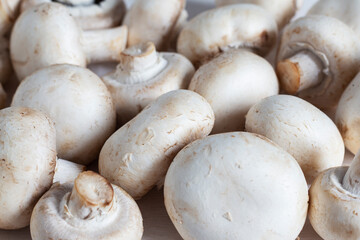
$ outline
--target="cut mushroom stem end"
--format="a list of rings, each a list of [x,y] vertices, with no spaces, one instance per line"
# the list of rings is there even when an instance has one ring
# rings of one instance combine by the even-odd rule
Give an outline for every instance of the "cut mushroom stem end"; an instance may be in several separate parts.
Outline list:
[[[58,158],[56,162],[55,175],[54,173],[53,183],[59,182],[61,184],[69,182],[73,182],[80,173],[86,170],[86,166]]]

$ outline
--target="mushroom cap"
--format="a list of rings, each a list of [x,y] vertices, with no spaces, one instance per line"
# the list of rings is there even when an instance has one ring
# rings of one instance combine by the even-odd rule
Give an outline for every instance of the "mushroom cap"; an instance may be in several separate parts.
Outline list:
[[[230,49],[243,47],[253,50],[261,55],[265,55],[269,52],[276,42],[277,32],[277,26],[275,21],[271,14],[266,11],[262,8],[251,4],[238,4],[227,6],[206,11],[198,15],[186,24],[180,33],[177,44],[177,51],[185,56],[196,65],[213,57],[219,53]]]
[[[85,30],[96,29],[110,28],[119,25],[124,15],[125,15],[126,7],[123,0],[103,0],[96,4],[93,0],[90,4],[75,3],[77,2],[73,0],[68,4],[64,4],[68,9],[70,14],[74,17],[79,24],[81,28]],[[21,11],[24,11],[29,8],[42,3],[48,3],[55,2],[52,0],[23,0],[21,6]],[[62,3],[59,0],[58,3]]]
[[[360,51],[359,42],[357,34],[346,25],[340,21],[334,18],[323,16],[317,16],[313,15],[304,17],[293,22],[286,27],[282,36],[281,43],[278,53],[278,62],[282,61],[303,50],[309,50],[323,61],[323,68],[324,78],[321,83],[311,88],[299,92],[298,96],[321,108],[329,108],[336,105],[343,91],[356,74],[360,66]]]
[[[39,111],[27,108],[17,107],[12,107],[0,110],[0,211],[0,229],[18,229],[29,225],[31,213],[37,201],[52,184],[56,161],[56,134],[53,122],[49,118]]]
[[[295,14],[295,13],[297,9],[297,1],[295,0],[271,0],[273,1],[265,0],[215,0],[216,5],[218,6],[222,6],[234,4],[245,3],[254,4],[264,8],[266,10],[270,12],[275,18],[278,25],[279,29],[282,29],[290,20]]]
[[[89,179],[83,179],[84,185],[82,186],[70,183],[62,184],[54,184],[52,188],[42,197],[36,205],[32,214],[30,227],[32,239],[42,240],[53,239],[68,239],[91,240],[105,239],[110,240],[140,240],[142,236],[143,230],[142,219],[140,211],[136,203],[126,192],[116,185],[112,185],[99,175],[92,172],[84,172],[78,176]],[[73,200],[69,197],[74,187],[83,188],[83,192],[87,196],[82,196],[87,203],[91,205],[98,204],[100,208],[108,203],[109,199],[112,200],[109,212],[101,214],[95,218],[77,218],[70,209],[69,202]]]
[[[335,122],[339,129],[344,140],[345,145],[348,150],[355,154],[359,151],[360,147],[360,123],[359,119],[360,117],[360,112],[359,108],[360,104],[360,74],[358,74],[348,86],[342,95],[338,104],[335,117]]]
[[[105,85],[100,78],[89,70],[78,66],[68,65],[54,65],[35,72],[24,80],[21,83],[16,91],[12,101],[12,106],[26,106],[41,110],[48,114],[56,124],[57,140],[58,157],[82,164],[87,164],[96,159],[102,146],[108,137],[115,131],[116,123],[116,115],[111,96]]]
[[[82,66],[86,66],[86,57],[80,44],[80,29],[65,6],[55,3],[44,3],[30,8],[21,14],[13,28],[10,43],[10,50],[12,63],[17,76],[20,81],[35,71],[47,66],[64,63]]]
[[[332,168],[325,171],[320,174],[313,183],[309,191],[310,196],[309,217],[311,224],[317,233],[323,238],[327,240],[338,240],[340,239],[355,240],[360,238],[360,216],[359,212],[360,204],[360,197],[350,192],[343,188],[342,182],[348,167],[340,167],[336,168]]]
[[[186,90],[175,90],[162,95],[149,105],[134,118],[114,133],[105,143],[100,153],[99,160],[99,172],[111,182],[121,187],[136,199],[140,198],[153,188],[157,184],[161,183],[172,160],[176,153],[187,144],[199,138],[204,137],[210,133],[214,123],[214,117],[212,109],[205,99],[196,93]]]
[[[260,134],[272,140],[289,153],[297,160],[309,184],[313,181],[320,172],[331,167],[339,166],[343,163],[345,149],[343,141],[339,132],[336,126],[328,116],[309,103],[301,99],[294,96],[284,95],[278,95],[264,99],[252,107],[247,114],[245,127],[247,131]]]
[[[199,68],[192,79],[190,84],[189,89],[198,93],[208,101],[214,111],[215,117],[215,124],[212,133],[228,132],[230,131],[243,130],[245,125],[245,116],[251,106],[258,102],[263,98],[273,95],[278,94],[279,90],[278,81],[274,70],[270,64],[264,59],[250,52],[243,50],[237,50],[233,50],[221,54]]]
[[[292,156],[267,139],[256,134],[240,132],[213,135],[201,140],[194,141],[179,152],[167,172],[164,188],[165,204],[169,216],[180,234],[185,239],[208,239],[295,239],[300,232],[305,222],[308,205],[308,196],[307,185],[303,174],[298,164]]]
[[[186,0],[136,0],[126,14],[124,18],[123,24],[128,26],[129,33],[128,38],[128,46],[132,46],[144,42],[150,41],[154,43],[157,49],[165,51],[168,46],[173,30],[181,14],[185,7]]]

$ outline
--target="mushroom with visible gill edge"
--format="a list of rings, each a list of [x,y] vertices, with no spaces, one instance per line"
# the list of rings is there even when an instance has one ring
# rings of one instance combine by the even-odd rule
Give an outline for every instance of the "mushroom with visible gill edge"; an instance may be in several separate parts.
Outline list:
[[[213,135],[193,142],[185,147],[177,154],[166,175],[164,187],[165,205],[170,218],[183,239],[211,240],[226,239],[247,239],[251,240],[268,239],[276,240],[293,239],[297,237],[304,225],[308,207],[308,190],[305,178],[298,164],[292,156],[277,145],[262,136],[250,133],[238,132]]]
[[[162,95],[149,105],[134,118],[119,129],[108,139],[101,150],[99,158],[99,172],[111,182],[118,185],[130,194],[133,198],[138,199],[140,198],[153,188],[156,184],[161,186],[167,170],[173,158],[177,152],[187,144],[199,138],[204,137],[210,133],[214,123],[214,115],[210,105],[206,100],[197,93],[187,90],[175,90]]]
[[[174,90],[187,88],[195,70],[191,62],[181,55],[176,53],[161,52],[157,52],[153,43],[148,42],[136,45],[126,49],[121,53],[120,61],[115,71],[106,75],[102,78],[105,84],[111,93],[116,108],[118,124],[123,125],[134,117],[145,107],[151,102],[164,93]]]
[[[278,53],[277,71],[281,86],[287,93],[296,94],[320,108],[325,109],[330,109],[336,105],[343,91],[356,74],[360,66],[360,48],[357,34],[345,24],[334,18],[317,15],[312,15],[297,20],[286,27],[282,36],[281,43]]]
[[[21,6],[21,10],[22,12],[29,8],[42,3],[56,2],[65,5],[68,9],[70,13],[77,21],[82,29],[86,30],[101,29],[114,27],[119,25],[124,15],[125,15],[126,7],[123,0],[23,0]]]
[[[123,26],[110,29],[88,31],[82,32],[66,7],[57,3],[45,3],[30,8],[21,14],[14,26],[11,37],[10,44],[10,53],[14,69],[19,80],[23,79],[38,69],[55,64],[72,64],[85,67],[87,63],[119,60],[120,52],[125,48],[127,39],[127,27]]]
[[[75,180],[74,183],[61,184],[55,184],[37,203],[32,214],[30,228],[32,239],[40,240],[55,239],[61,239],[96,240],[100,239],[115,240],[140,240],[143,233],[142,217],[139,209],[135,201],[123,190],[119,187],[111,184],[103,177],[96,173],[89,171],[81,173]]]
[[[116,114],[113,102],[110,93],[100,78],[89,70],[79,66],[63,64],[61,65],[53,65],[42,69],[35,72],[22,81],[16,91],[12,101],[12,106],[23,106],[38,109],[49,115],[56,125],[57,150],[59,157],[74,162],[82,164],[88,164],[97,158],[102,146],[106,140],[116,130]]]

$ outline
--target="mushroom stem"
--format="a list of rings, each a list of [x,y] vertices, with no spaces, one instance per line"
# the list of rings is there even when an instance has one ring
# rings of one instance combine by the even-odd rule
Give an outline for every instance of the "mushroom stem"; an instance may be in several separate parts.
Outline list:
[[[322,61],[314,54],[307,50],[304,50],[297,53],[291,57],[287,59],[280,61],[277,65],[277,71],[280,82],[282,87],[287,93],[294,94],[303,90],[307,89],[320,83],[322,79],[322,72],[323,68]]]
[[[360,193],[360,152],[358,152],[354,158],[343,179],[343,187],[348,191],[356,195],[359,195]]]
[[[73,182],[78,175],[82,172],[86,170],[86,167],[83,165],[74,163],[66,160],[60,159],[58,158],[56,162],[55,175],[54,173],[53,183],[58,182],[61,184],[68,182]]]
[[[156,52],[155,45],[151,42],[147,42],[145,43],[139,44],[126,49],[121,53],[120,58],[120,62],[117,67],[115,74],[116,78],[123,84],[135,84],[146,81],[153,78],[161,72],[167,65],[167,61],[161,56]]]
[[[86,55],[88,63],[97,62],[118,61],[120,57],[120,53],[125,49],[127,41],[127,37],[128,31],[126,26],[121,26],[115,28],[99,30],[86,31],[82,33],[81,43],[84,51]]]

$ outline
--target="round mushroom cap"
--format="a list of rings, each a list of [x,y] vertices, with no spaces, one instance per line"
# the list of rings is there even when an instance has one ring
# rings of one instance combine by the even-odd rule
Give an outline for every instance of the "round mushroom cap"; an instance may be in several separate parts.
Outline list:
[[[100,78],[89,70],[78,66],[68,65],[54,65],[43,69],[34,73],[22,81],[15,93],[12,102],[12,106],[23,106],[30,107],[41,110],[49,115],[55,123],[56,128],[58,157],[85,165],[96,159],[102,146],[108,137],[115,131],[116,123],[116,114],[110,94],[105,85]]]
[[[18,229],[29,225],[31,213],[36,203],[43,193],[49,189],[52,183],[56,162],[56,134],[54,124],[49,118],[39,111],[27,108],[17,107],[12,107],[0,110],[0,214],[0,229]]]
[[[70,13],[75,19],[83,30],[110,28],[119,25],[124,15],[125,15],[126,7],[123,0],[104,0],[96,1],[92,0],[88,1],[90,3],[85,3],[74,0],[67,1],[55,1],[61,3],[67,7]],[[22,12],[29,8],[42,3],[48,3],[55,2],[52,0],[23,0],[21,6],[21,10]]]
[[[277,34],[277,25],[272,15],[259,6],[249,4],[237,4],[235,5],[227,6],[206,11],[198,15],[186,24],[180,33],[177,43],[177,51],[187,57],[193,64],[198,65],[221,52],[230,50],[234,48],[246,48],[265,56],[272,48],[276,42]]]
[[[139,199],[149,191],[157,184],[162,185],[166,172],[174,156],[187,144],[197,139],[205,137],[210,133],[214,123],[214,115],[210,105],[205,99],[198,94],[194,92],[186,90],[175,90],[162,95],[149,105],[134,118],[114,133],[105,143],[100,153],[99,160],[99,172],[111,182],[120,186],[134,198]]]
[[[247,114],[245,127],[246,131],[260,134],[272,140],[289,153],[297,160],[309,184],[313,181],[320,172],[326,169],[337,166],[341,166],[344,158],[345,150],[344,144],[340,134],[336,126],[328,116],[309,103],[295,96],[283,95],[278,95],[264,99],[252,107]]]
[[[135,201],[123,190],[115,185],[111,185],[104,177],[90,171],[79,174],[74,184],[68,183],[62,185],[56,184],[39,200],[34,209],[31,219],[30,231],[32,239],[42,240],[53,239],[67,239],[90,240],[106,239],[109,240],[140,240],[143,233],[142,217],[139,209]],[[79,204],[79,208],[72,208],[72,204]],[[80,214],[86,213],[85,216]]]
[[[320,83],[310,88],[299,92],[298,96],[321,108],[330,108],[336,105],[342,93],[348,84],[356,75],[360,67],[360,49],[358,35],[346,25],[340,21],[334,18],[323,16],[317,16],[313,15],[304,17],[293,22],[286,27],[282,36],[281,43],[278,54],[278,62],[287,59],[292,56],[301,51],[308,51],[315,55],[322,61],[323,67],[322,72],[324,76]]]
[[[219,133],[239,130],[243,130],[245,125],[245,116],[251,106],[258,102],[262,99],[269,96],[278,94],[279,88],[278,81],[274,69],[265,59],[245,50],[237,50],[236,49],[223,53],[199,68],[192,79],[190,84],[189,89],[198,93],[208,101],[214,111],[215,117],[215,124],[212,133]]]
[[[292,156],[267,139],[256,134],[240,132],[213,135],[201,140],[195,141],[184,148],[178,153],[170,167],[166,176],[164,190],[166,209],[177,230],[184,239],[212,240],[225,239],[295,239],[300,232],[305,222],[308,205],[308,196],[307,185],[303,174],[298,164]]]

